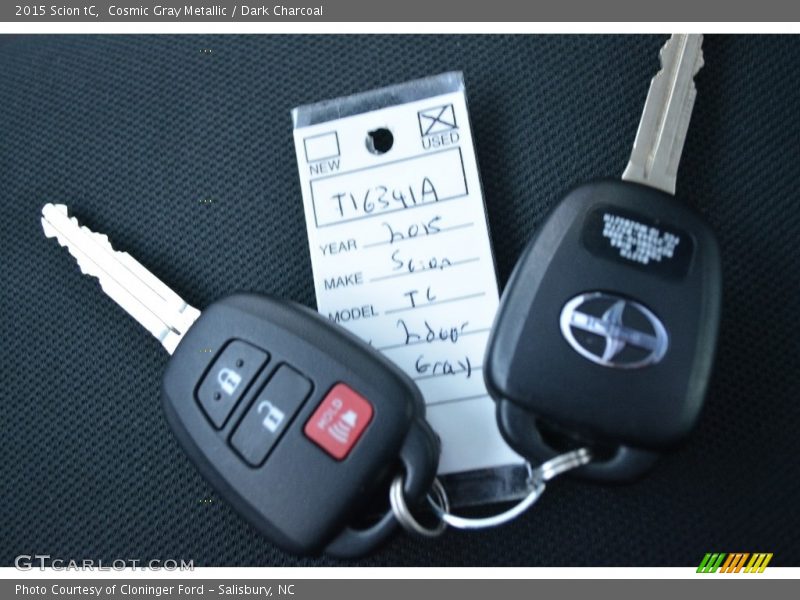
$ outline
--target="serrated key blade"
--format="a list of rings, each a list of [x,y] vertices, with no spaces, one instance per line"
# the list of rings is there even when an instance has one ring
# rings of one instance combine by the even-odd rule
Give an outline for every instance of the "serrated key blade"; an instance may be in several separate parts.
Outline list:
[[[674,194],[678,167],[696,95],[694,77],[703,65],[702,42],[704,37],[699,34],[673,34],[660,51],[661,69],[652,79],[629,162],[622,176],[623,180],[638,182]]]
[[[201,313],[189,305],[129,254],[115,250],[106,236],[92,231],[78,222],[74,217],[69,217],[67,206],[60,204],[46,204],[42,210],[42,226],[46,237],[55,237],[74,257],[83,273],[97,278],[103,291],[160,341],[167,351],[172,353],[183,335]]]

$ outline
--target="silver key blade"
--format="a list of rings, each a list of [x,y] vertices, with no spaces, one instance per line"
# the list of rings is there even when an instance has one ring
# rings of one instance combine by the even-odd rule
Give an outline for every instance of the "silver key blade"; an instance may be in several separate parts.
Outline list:
[[[74,257],[83,273],[97,278],[104,292],[158,339],[171,355],[187,330],[200,315],[200,311],[189,305],[131,256],[126,253],[114,250],[107,236],[92,231],[78,222],[76,218],[69,218],[67,206],[61,204],[46,204],[42,209],[42,226],[46,237],[55,237]]]
[[[622,176],[623,180],[638,182],[674,194],[678,167],[696,95],[694,77],[703,65],[702,35],[673,34],[660,51],[661,69],[652,80],[629,162]]]

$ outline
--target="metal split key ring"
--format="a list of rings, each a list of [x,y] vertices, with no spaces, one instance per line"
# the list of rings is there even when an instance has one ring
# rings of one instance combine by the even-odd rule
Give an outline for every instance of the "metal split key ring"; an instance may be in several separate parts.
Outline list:
[[[427,497],[428,502],[439,520],[435,526],[427,527],[420,524],[410,511],[403,494],[403,474],[397,475],[392,482],[389,497],[392,510],[397,520],[407,531],[425,537],[436,537],[442,534],[448,525],[458,529],[472,530],[494,527],[504,524],[516,518],[523,513],[541,497],[548,481],[566,472],[584,465],[591,461],[592,457],[589,448],[581,448],[557,456],[536,467],[527,462],[530,490],[524,498],[506,511],[488,517],[478,518],[466,518],[451,514],[449,501],[443,486],[438,478],[434,479],[431,492]]]

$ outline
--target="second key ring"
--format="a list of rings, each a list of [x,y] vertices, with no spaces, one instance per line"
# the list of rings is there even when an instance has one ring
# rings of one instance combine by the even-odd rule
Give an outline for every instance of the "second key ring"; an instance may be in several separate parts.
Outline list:
[[[421,525],[411,512],[405,500],[403,489],[404,485],[403,474],[398,474],[392,481],[389,496],[391,508],[398,522],[409,532],[428,538],[437,537],[443,533],[447,526],[446,520],[439,518],[436,526],[428,527]],[[439,506],[445,507],[445,511],[449,513],[450,507],[449,500],[443,486],[438,478],[434,478],[431,492],[435,497]],[[427,501],[431,502],[431,497],[429,493]]]
[[[425,527],[418,522],[409,509],[403,495],[403,475],[396,476],[390,488],[390,504],[399,523],[409,532],[426,537],[435,537],[441,534],[448,525],[458,529],[473,530],[495,527],[507,523],[522,514],[540,498],[546,487],[546,482],[562,474],[591,462],[592,456],[588,448],[581,448],[557,456],[534,468],[528,462],[530,490],[522,500],[507,510],[495,515],[479,518],[468,518],[455,515],[450,512],[450,504],[445,490],[438,478],[434,479],[431,492],[428,496],[428,502],[440,521],[435,527]]]

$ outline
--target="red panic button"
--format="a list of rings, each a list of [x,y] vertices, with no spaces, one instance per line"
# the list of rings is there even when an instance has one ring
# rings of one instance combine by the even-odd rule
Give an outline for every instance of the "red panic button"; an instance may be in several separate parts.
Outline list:
[[[333,387],[323,400],[305,426],[304,431],[305,435],[319,446],[335,459],[342,460],[347,456],[360,437],[372,418],[373,408],[367,400],[343,383],[339,383]]]

